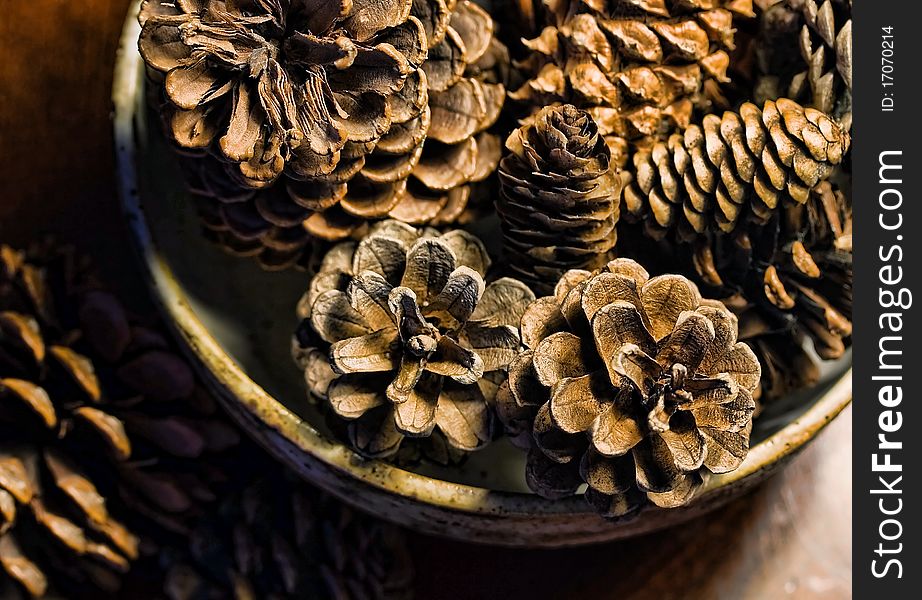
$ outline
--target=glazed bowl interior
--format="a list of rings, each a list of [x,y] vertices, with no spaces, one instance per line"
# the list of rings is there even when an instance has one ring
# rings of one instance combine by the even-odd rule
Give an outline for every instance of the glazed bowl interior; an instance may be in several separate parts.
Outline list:
[[[182,177],[177,162],[149,112],[143,110],[138,122],[138,174],[145,215],[161,259],[167,264],[195,314],[234,363],[271,396],[326,437],[330,434],[318,407],[308,399],[301,373],[290,359],[291,336],[296,324],[295,305],[310,283],[308,275],[295,269],[278,272],[264,271],[252,260],[230,256],[203,238],[192,201],[181,185]],[[414,471],[446,481],[512,492],[528,492],[524,479],[524,455],[505,440],[501,440],[474,454],[459,467],[444,467],[428,464],[412,467]],[[805,390],[771,405],[755,422],[752,439],[754,445],[768,438],[797,417],[849,367],[850,356],[838,361],[822,363],[823,377],[817,388]],[[477,228],[490,230],[492,223],[480,223]]]
[[[333,440],[316,405],[308,400],[301,374],[290,358],[291,333],[296,325],[295,305],[308,285],[308,276],[296,270],[265,272],[252,260],[229,256],[202,238],[193,202],[184,189],[178,159],[165,140],[145,100],[143,64],[135,48],[139,28],[131,12],[126,23],[115,79],[116,140],[124,205],[154,294],[185,344],[187,352],[228,403],[246,404],[239,412],[247,415],[242,424],[264,443],[271,435],[286,439],[286,450],[276,452],[310,479],[310,463],[324,463],[339,476],[373,488],[390,502],[409,506],[430,504],[471,515],[522,514],[536,516],[578,514],[599,520],[583,502],[547,502],[531,494],[524,481],[524,454],[503,439],[472,455],[461,466],[443,467],[427,464],[402,469],[376,461],[364,461]],[[803,445],[850,401],[850,356],[823,365],[823,378],[817,386],[770,405],[755,423],[750,456],[737,473],[713,478],[703,495],[720,492],[720,488],[767,470]],[[615,533],[559,540],[560,544],[619,537]],[[346,496],[347,485],[329,484],[331,492]],[[509,543],[551,545],[527,537]],[[497,226],[488,220],[475,226],[481,233]],[[433,532],[451,534],[450,527],[433,528]],[[384,515],[401,521],[397,510]],[[234,396],[250,398],[247,404]]]

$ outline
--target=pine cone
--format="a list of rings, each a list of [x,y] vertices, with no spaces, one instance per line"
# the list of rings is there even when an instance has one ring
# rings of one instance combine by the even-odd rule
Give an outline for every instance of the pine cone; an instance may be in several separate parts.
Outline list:
[[[766,9],[760,18],[761,28],[757,53],[762,75],[757,84],[755,95],[761,100],[772,100],[785,96],[835,117],[847,131],[851,129],[852,34],[851,29],[852,0],[783,0]]]
[[[764,225],[782,207],[792,204],[803,205],[808,199],[812,188],[832,174],[834,166],[841,163],[850,143],[849,134],[827,115],[784,98],[775,102],[767,101],[762,110],[747,102],[736,112],[705,116],[701,126],[693,125],[682,135],[674,134],[665,142],[658,142],[650,151],[638,151],[633,158],[634,171],[625,174],[624,205],[633,219],[644,217],[648,234],[661,238],[670,230],[678,232],[681,239],[690,239],[709,231],[728,233],[748,221]]]
[[[189,539],[188,547],[174,549],[161,557],[167,572],[162,580],[154,583],[164,586],[164,594],[171,600],[234,598],[275,598],[279,599],[326,598],[348,600],[397,600],[411,597],[412,563],[402,532],[392,525],[356,514],[344,505],[292,479],[278,469],[266,465],[266,471],[223,501],[217,510],[201,521]]]
[[[281,4],[264,0],[249,2],[241,10],[213,0],[204,5],[147,1],[142,9],[141,51],[151,69],[166,73],[164,109],[174,140],[183,148],[213,153],[189,168],[209,229],[218,230],[221,243],[241,253],[258,254],[264,263],[277,268],[295,262],[311,237],[334,241],[365,234],[368,221],[392,218],[415,224],[448,224],[463,219],[473,184],[493,172],[501,154],[498,139],[486,131],[497,119],[505,97],[504,72],[508,59],[505,49],[493,36],[493,22],[485,11],[469,1],[409,0],[326,2],[298,0]],[[217,84],[208,90],[189,78],[200,73]],[[282,174],[281,189],[266,190]]]
[[[492,438],[492,418],[487,404],[495,393],[495,380],[521,347],[516,326],[525,306],[535,297],[524,284],[508,277],[484,285],[489,258],[480,240],[464,231],[452,231],[442,235],[386,220],[359,243],[345,242],[331,249],[298,308],[303,322],[296,336],[295,353],[313,395],[326,399],[337,416],[349,420],[349,439],[358,452],[371,457],[392,456],[406,437],[429,437],[437,427],[452,448],[471,452],[484,446]],[[313,335],[329,346],[329,352],[314,348]]]
[[[286,186],[276,185],[260,191],[239,188],[228,179],[223,164],[213,157],[206,156],[183,161],[182,165],[188,189],[196,203],[198,215],[205,237],[217,245],[229,255],[254,258],[263,269],[277,272],[296,265],[310,273],[315,266],[314,261],[322,252],[326,244],[309,233],[302,224],[304,212],[292,205]],[[285,212],[293,208],[294,212],[286,216]],[[352,233],[364,233],[363,228]]]
[[[105,391],[90,359],[74,348],[75,338],[58,324],[51,286],[73,284],[69,279],[51,281],[44,269],[26,260],[26,255],[0,245],[0,509],[0,564],[5,575],[20,585],[29,596],[36,598],[74,586],[112,591],[118,587],[119,578],[138,554],[138,539],[108,511],[108,499],[99,481],[115,475],[113,460],[128,460],[132,448],[120,420],[105,411]]]
[[[754,403],[751,394],[760,380],[759,363],[747,345],[737,341],[737,319],[719,302],[702,299],[694,283],[676,274],[649,278],[647,272],[633,260],[617,259],[596,274],[572,270],[561,279],[553,296],[540,298],[529,306],[522,319],[522,338],[527,348],[509,367],[509,379],[497,393],[498,412],[520,444],[526,441],[522,424],[530,421],[534,444],[528,455],[527,480],[532,490],[550,499],[574,494],[587,483],[586,499],[606,517],[620,517],[633,513],[648,500],[661,507],[676,507],[688,502],[709,473],[724,473],[736,469],[747,455]]]
[[[629,154],[628,144],[644,146],[688,125],[706,82],[724,83],[730,58],[727,51],[734,48],[734,18],[753,16],[751,0],[544,0],[541,20],[546,26],[538,37],[525,42],[532,55],[519,66],[530,79],[509,97],[539,107],[558,102],[572,103],[591,112],[613,149],[616,163],[623,166]]]
[[[387,98],[401,90],[426,53],[426,36],[421,22],[409,19],[412,0],[394,0],[382,6],[366,2],[323,3],[316,0],[277,2],[262,0],[232,3],[215,0],[177,3],[149,0],[143,3],[140,18],[143,28],[138,46],[149,67],[166,74],[163,89],[175,108],[169,115],[174,139],[184,147],[204,148],[216,141],[224,159],[237,165],[240,178],[257,186],[272,181],[285,170],[300,179],[328,175],[338,167],[346,143],[376,142],[390,126]]]
[[[564,272],[574,268],[598,268],[608,260],[617,240],[616,224],[619,218],[620,181],[611,160],[611,153],[590,114],[566,104],[543,109],[507,138],[506,147],[509,153],[500,164],[501,194],[497,202],[497,210],[503,223],[504,249],[511,270],[538,291],[547,293]]]
[[[813,190],[806,204],[788,206],[765,226],[754,226],[727,239],[700,240],[694,251],[694,266],[703,284],[720,297],[737,296],[736,305],[740,306],[741,329],[759,357],[766,375],[765,398],[772,399],[814,382],[818,371],[803,349],[794,350],[803,336],[811,337],[816,354],[823,359],[841,358],[850,342],[852,305],[852,215],[850,198],[831,182],[822,182]],[[798,364],[798,369],[789,369],[785,365]]]
[[[159,332],[130,316],[117,298],[99,285],[86,264],[66,249],[46,245],[26,254],[3,246],[0,255],[0,392],[5,408],[0,409],[0,453],[4,458],[8,479],[0,483],[0,505],[12,495],[21,505],[17,514],[8,512],[3,560],[6,571],[36,597],[61,586],[89,582],[109,592],[119,586],[123,571],[138,558],[138,536],[146,537],[146,530],[167,529],[181,534],[190,521],[204,512],[203,506],[215,498],[222,479],[218,457],[237,444],[239,434],[215,413],[216,407],[200,389],[191,371]],[[121,519],[115,521],[108,510],[115,510]]]

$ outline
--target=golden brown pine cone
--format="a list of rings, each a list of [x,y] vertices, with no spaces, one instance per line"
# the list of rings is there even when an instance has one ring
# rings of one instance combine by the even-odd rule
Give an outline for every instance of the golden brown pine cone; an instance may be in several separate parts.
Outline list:
[[[803,205],[809,198],[811,189],[831,175],[835,166],[842,162],[850,143],[849,134],[829,116],[786,99],[767,101],[761,110],[751,103],[744,103],[738,111],[704,117],[701,126],[693,125],[682,135],[674,134],[665,142],[658,142],[649,150],[640,150],[633,157],[633,170],[625,173],[624,206],[633,218],[644,218],[647,233],[660,238],[670,231],[676,231],[681,239],[690,239],[708,232],[729,232],[750,222],[762,225],[789,204]]]
[[[737,319],[722,303],[702,299],[694,283],[679,275],[649,276],[637,262],[618,258],[596,274],[572,270],[561,279],[553,295],[532,302],[522,318],[522,339],[527,348],[509,367],[509,379],[497,392],[497,411],[519,444],[533,443],[528,455],[527,480],[533,491],[551,499],[575,494],[583,484],[588,484],[586,498],[605,517],[623,517],[639,509],[647,500],[661,507],[677,507],[689,501],[708,474],[736,470],[747,454],[755,404],[751,395],[760,379],[759,363],[747,345],[737,341]],[[530,429],[532,440],[523,435]]]
[[[801,346],[804,337],[811,339],[817,355],[826,360],[842,357],[851,341],[852,323],[852,214],[850,197],[834,183],[822,182],[813,190],[806,204],[786,206],[783,212],[764,226],[754,226],[733,236],[701,239],[694,248],[694,267],[702,283],[712,294],[735,299],[728,302],[738,310],[741,323],[741,337],[751,344],[762,362],[765,375],[764,399],[770,400],[815,382],[817,368]],[[798,369],[786,369],[786,364],[797,364]],[[792,379],[793,372],[801,375]]]
[[[503,228],[504,253],[509,269],[539,292],[547,293],[564,272],[574,268],[595,269],[607,262],[617,240],[616,224],[619,218],[620,196],[620,180],[611,159],[611,153],[590,114],[569,105],[547,107],[536,113],[510,135],[506,142],[508,153],[501,162],[499,173],[502,190],[496,204]]]
[[[0,245],[0,508],[0,579],[13,579],[30,597],[39,598],[76,586],[112,592],[118,587],[120,577],[138,555],[138,538],[109,512],[110,490],[102,486],[116,476],[116,461],[126,461],[132,450],[122,422],[105,410],[106,393],[91,360],[74,347],[78,340],[58,322],[52,287],[74,285],[70,278],[50,278],[43,268],[30,262],[24,254]]]
[[[168,600],[275,598],[280,599],[327,598],[341,600],[398,600],[412,598],[412,561],[402,533],[397,527],[356,513],[341,503],[293,479],[277,467],[265,463],[260,474],[252,474],[247,483],[223,499],[218,508],[200,522],[189,537],[187,546],[165,551],[160,558],[166,569],[163,578],[150,584],[161,586]]]
[[[217,493],[212,487],[221,484],[220,462],[213,457],[236,445],[239,434],[217,415],[211,401],[201,392],[187,364],[174,352],[160,332],[129,316],[121,302],[97,283],[83,261],[77,261],[69,250],[46,245],[26,254],[0,246],[0,416],[0,451],[4,464],[0,498],[5,510],[3,567],[36,598],[73,582],[90,592],[94,585],[109,592],[119,586],[123,573],[138,556],[138,537],[148,529],[167,528],[179,534]],[[23,544],[20,527],[30,520],[34,522]],[[7,511],[10,496],[18,500],[18,515]],[[114,509],[132,532],[107,512]]]
[[[310,238],[333,241],[364,235],[369,221],[392,218],[415,224],[440,225],[464,221],[472,184],[483,180],[494,170],[500,155],[499,139],[486,131],[497,120],[505,95],[506,50],[493,36],[494,25],[488,14],[469,0],[390,0],[381,4],[367,0],[314,7],[316,0],[295,0],[290,7],[271,9],[269,3],[252,1],[242,12],[215,13],[224,2],[213,2],[206,11],[197,5],[146,2],[140,17],[144,25],[140,45],[149,66],[167,73],[165,107],[172,138],[183,148],[211,151],[199,165],[188,165],[207,226],[224,246],[238,254],[257,255],[265,265],[277,268],[297,262]],[[242,44],[268,48],[268,63],[286,75],[278,86],[269,89],[263,84],[272,69],[254,72],[251,65],[224,64],[212,54],[207,37],[215,15],[227,20]],[[191,109],[176,99],[197,89],[178,75],[201,67],[184,57],[191,47],[194,56],[204,53],[206,64],[225,72],[231,83],[199,99]],[[248,115],[224,125],[247,88],[258,90],[258,99],[247,103]],[[240,150],[241,136],[256,143],[257,153]],[[282,174],[281,189],[266,190]],[[306,117],[299,120],[285,121],[289,113]],[[270,148],[273,159],[267,162],[263,147]],[[276,30],[275,22],[280,19],[287,27]],[[323,97],[323,103],[308,99],[312,95]],[[242,119],[247,126],[230,127]]]
[[[525,3],[525,18],[533,8],[544,28],[537,37],[525,42],[532,54],[518,66],[529,80],[509,96],[535,108],[558,102],[571,103],[592,113],[613,150],[616,164],[625,165],[629,156],[631,143],[642,147],[688,126],[695,106],[700,102],[706,81],[719,84],[727,81],[726,74],[730,59],[728,52],[734,48],[734,19],[753,16],[751,0],[546,0],[542,2]]]
[[[361,243],[344,242],[329,251],[298,308],[303,322],[296,335],[294,353],[313,395],[325,399],[338,417],[349,421],[349,438],[355,450],[368,457],[394,456],[405,438],[428,438],[437,429],[451,447],[464,452],[480,449],[492,439],[492,415],[488,406],[506,366],[521,348],[517,325],[527,303],[535,297],[524,283],[506,277],[485,285],[484,279],[490,260],[480,240],[460,229],[443,234],[416,229],[396,221],[386,221],[375,226]]]
[[[426,35],[422,22],[410,16],[412,0],[393,0],[385,3],[300,0],[285,3],[270,0],[185,2],[144,1],[138,18],[143,26],[138,46],[149,68],[164,73],[164,90],[173,107],[169,115],[174,140],[185,148],[205,148],[215,143],[224,159],[237,165],[237,177],[257,187],[273,181],[285,171],[301,179],[331,174],[339,165],[346,144],[376,142],[391,125],[389,97],[399,93],[426,53]]]
[[[757,54],[762,75],[756,85],[755,97],[760,100],[788,97],[834,116],[847,130],[851,129],[852,38],[851,25],[852,0],[781,0],[766,8],[760,16],[760,33]]]

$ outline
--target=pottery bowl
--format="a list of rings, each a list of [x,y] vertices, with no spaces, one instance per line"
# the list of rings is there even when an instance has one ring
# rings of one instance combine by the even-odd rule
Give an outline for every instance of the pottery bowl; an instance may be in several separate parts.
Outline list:
[[[327,433],[320,411],[307,400],[301,375],[289,358],[289,339],[295,324],[294,307],[309,280],[297,271],[266,273],[250,261],[226,256],[201,237],[194,209],[185,193],[176,161],[145,105],[144,68],[136,46],[139,29],[134,6],[124,27],[114,81],[115,135],[122,200],[149,286],[178,340],[204,380],[240,425],[256,440],[306,480],[362,510],[422,532],[471,541],[516,546],[564,546],[624,538],[672,526],[712,510],[745,493],[782,466],[817,435],[851,400],[850,357],[825,366],[823,380],[813,389],[773,405],[756,421],[751,452],[739,470],[712,478],[689,505],[675,509],[645,508],[632,520],[611,522],[600,518],[580,496],[552,502],[531,494],[524,482],[524,455],[505,441],[496,442],[457,468],[426,467],[402,468],[379,460],[365,460]]]

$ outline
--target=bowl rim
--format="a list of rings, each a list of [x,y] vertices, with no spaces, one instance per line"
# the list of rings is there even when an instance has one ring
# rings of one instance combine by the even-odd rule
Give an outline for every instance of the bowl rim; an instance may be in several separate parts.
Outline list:
[[[364,459],[347,446],[328,439],[251,379],[244,370],[221,346],[197,316],[166,260],[160,255],[147,221],[137,181],[135,124],[137,99],[144,81],[144,71],[136,45],[140,29],[136,17],[139,0],[135,0],[130,7],[117,54],[112,95],[114,107],[114,136],[121,201],[146,280],[154,299],[178,334],[178,340],[201,374],[207,375],[222,400],[238,404],[228,407],[247,423],[242,425],[271,451],[287,462],[294,462],[301,471],[312,468],[307,462],[319,461],[322,465],[386,494],[444,509],[478,515],[518,513],[531,515],[580,514],[593,511],[579,496],[550,501],[530,493],[498,490],[441,480],[412,472],[381,460]],[[688,506],[719,493],[723,487],[752,477],[800,450],[850,403],[852,398],[852,370],[850,366],[809,408],[774,434],[752,447],[742,465],[730,474],[712,476]],[[288,448],[279,447],[276,435],[284,438]]]

